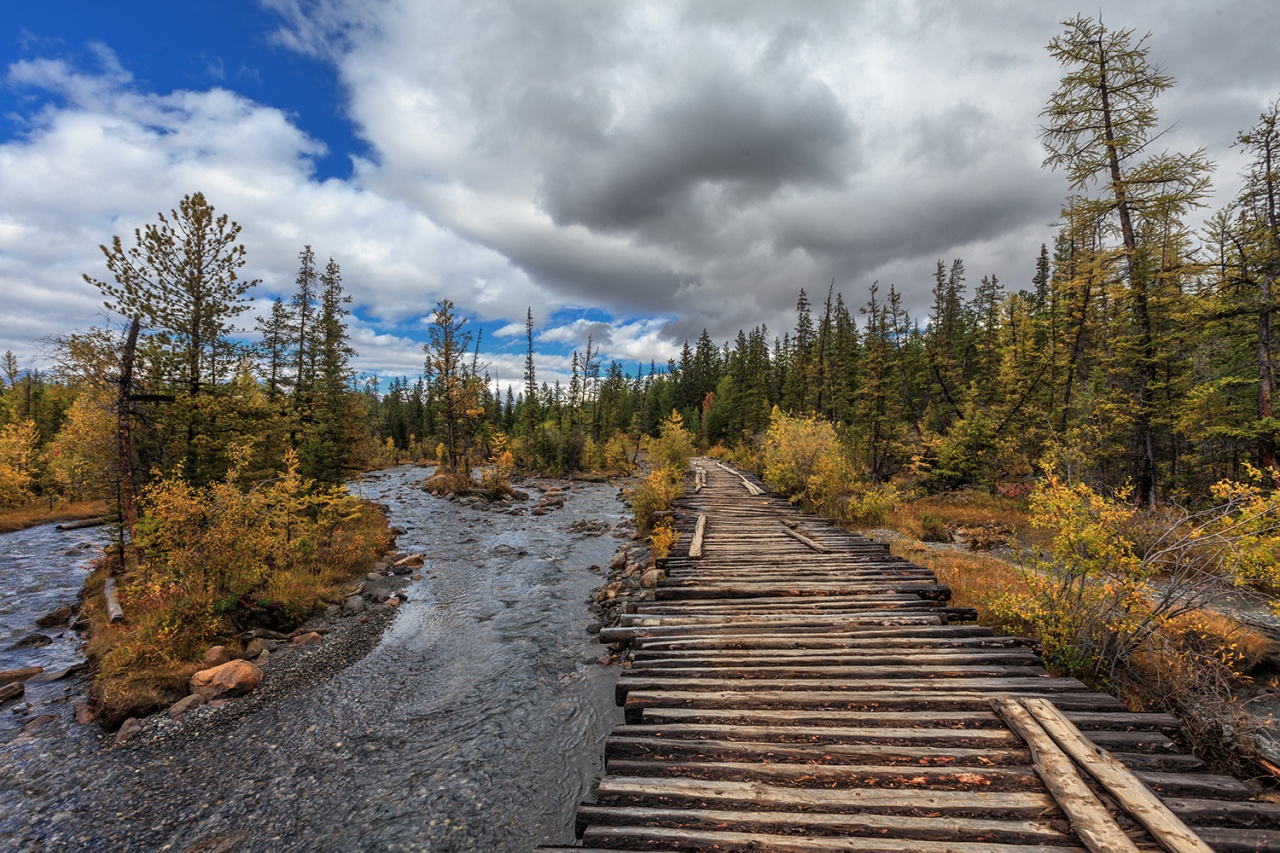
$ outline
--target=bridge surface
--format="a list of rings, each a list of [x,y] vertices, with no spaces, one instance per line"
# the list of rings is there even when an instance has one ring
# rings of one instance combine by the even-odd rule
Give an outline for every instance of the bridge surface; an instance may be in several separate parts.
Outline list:
[[[538,850],[806,851],[894,851],[992,853],[1032,848],[1044,851],[1199,851],[1280,850],[1280,805],[1259,801],[1235,778],[1209,774],[1202,762],[1177,747],[1178,722],[1168,715],[1130,712],[1117,699],[1047,672],[1025,638],[1001,637],[974,623],[973,611],[948,605],[949,594],[930,571],[889,554],[885,546],[813,518],[763,490],[757,480],[711,460],[695,461],[697,487],[679,503],[681,538],[653,601],[638,606],[600,639],[631,642],[633,661],[618,682],[617,695],[626,717],[606,741],[606,772],[591,803],[581,804],[577,820],[583,847],[542,847]]]

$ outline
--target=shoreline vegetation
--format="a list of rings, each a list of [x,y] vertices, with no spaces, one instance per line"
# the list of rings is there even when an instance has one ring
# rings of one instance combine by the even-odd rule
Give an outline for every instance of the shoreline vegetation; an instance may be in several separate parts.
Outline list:
[[[0,534],[13,532],[52,523],[62,523],[91,520],[107,516],[111,509],[108,501],[95,499],[69,502],[57,501],[50,505],[43,501],[25,504],[0,511]]]

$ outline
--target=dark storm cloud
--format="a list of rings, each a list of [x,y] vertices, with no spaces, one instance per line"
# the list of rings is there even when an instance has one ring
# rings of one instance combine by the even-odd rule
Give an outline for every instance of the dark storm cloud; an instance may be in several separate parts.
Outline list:
[[[558,225],[580,224],[593,229],[646,231],[657,221],[678,210],[707,204],[695,197],[702,188],[725,190],[728,202],[740,205],[756,204],[785,187],[839,186],[856,167],[854,127],[829,87],[806,80],[779,78],[743,78],[721,73],[699,80],[641,117],[631,126],[618,130],[593,150],[568,152],[564,162],[550,165],[542,183],[542,205]]]

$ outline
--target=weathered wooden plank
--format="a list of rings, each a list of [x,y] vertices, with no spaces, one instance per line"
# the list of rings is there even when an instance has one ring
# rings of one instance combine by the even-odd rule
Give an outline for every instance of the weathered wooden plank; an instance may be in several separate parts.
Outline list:
[[[786,788],[765,783],[606,776],[598,783],[599,804],[647,805],[684,803],[730,804],[777,809],[799,809],[818,812],[892,811],[922,814],[929,813],[1042,817],[1056,810],[1056,803],[1046,794],[1038,792],[923,791],[886,789],[861,789],[843,790]]]
[[[1029,755],[1023,746],[1008,748],[986,745],[971,747],[954,744],[948,745],[838,742],[813,744],[807,743],[767,742],[700,739],[684,739],[672,737],[631,737],[612,735],[606,739],[605,749],[608,759],[738,761],[791,761],[815,764],[838,764],[972,767],[1021,766],[1029,763]]]
[[[1025,741],[1033,759],[1034,768],[1070,822],[1073,831],[1092,853],[1137,853],[1138,849],[1111,816],[1101,802],[1079,775],[1068,757],[1022,705],[1013,700],[992,700],[992,706],[1018,737]]]
[[[1064,833],[1065,825],[1061,822],[1042,820],[991,820],[972,818],[921,817],[873,814],[845,814],[707,809],[686,809],[615,806],[608,807],[585,804],[578,810],[578,836],[591,824],[618,826],[669,826],[690,829],[732,829],[740,831],[801,833],[819,835],[887,837],[928,840],[972,840],[1024,844],[1072,844],[1073,838]]]
[[[1074,678],[1056,678],[1047,674],[1037,677],[953,677],[942,675],[930,678],[836,678],[826,679],[804,678],[780,679],[764,678],[733,680],[721,678],[697,678],[691,677],[663,679],[647,673],[642,675],[623,675],[616,683],[617,704],[623,703],[630,690],[652,690],[701,692],[726,690],[747,693],[760,690],[794,693],[813,691],[831,692],[846,691],[858,693],[898,691],[970,693],[979,692],[1006,693],[1023,691],[1041,693],[1076,692],[1088,689]]]
[[[665,845],[661,849],[689,851],[775,851],[779,853],[814,853],[829,851],[880,851],[888,853],[1012,853],[1024,847],[982,842],[965,842],[887,839],[883,838],[838,838],[819,836],[803,836],[659,827],[617,826],[592,826],[584,834],[584,842],[614,846],[623,849],[655,850],[654,844]],[[1080,851],[1078,846],[1045,845],[1035,848],[1042,853],[1062,853]]]
[[[693,559],[697,559],[703,556],[704,539],[707,523],[707,515],[703,513],[699,515],[693,539],[691,543],[688,556]]]
[[[824,545],[808,537],[789,527],[785,526],[781,529],[784,534],[819,553],[825,554],[830,553],[829,549]]]
[[[1197,832],[1208,846],[1219,853],[1241,853],[1257,851],[1280,851],[1280,832],[1269,830],[1208,827],[1198,827]]]
[[[786,679],[794,681],[826,679],[865,679],[894,680],[983,677],[1004,679],[1050,677],[1040,664],[1018,666],[1005,663],[972,663],[952,662],[940,664],[910,663],[884,665],[833,660],[826,665],[808,665],[782,664],[770,667],[734,666],[632,667],[627,676],[628,681],[645,680],[653,682],[718,679],[743,681],[749,684]]]
[[[1272,829],[1280,829],[1280,803],[1224,801],[1213,799],[1178,797],[1164,797],[1163,802],[1185,822],[1192,825],[1213,824]],[[1196,833],[1204,835],[1198,828]]]
[[[644,711],[642,723],[651,725],[701,723],[718,723],[728,725],[762,724],[826,726],[854,725],[869,726],[900,726],[916,724],[950,728],[993,728],[1005,725],[990,708],[944,712],[936,710],[920,711],[865,711],[738,708],[722,709],[684,708],[651,708]],[[1071,712],[1066,715],[1079,729],[1091,731],[1091,737],[1129,731],[1143,737],[1149,733],[1174,734],[1181,728],[1175,718],[1164,714]],[[1161,741],[1172,749],[1172,741]]]
[[[681,691],[655,689],[629,691],[624,708],[627,722],[638,722],[646,708],[669,707],[726,708],[750,708],[860,710],[934,709],[941,710],[970,710],[987,707],[991,698],[1036,695],[1034,691],[1005,691],[983,692],[958,690],[942,692],[921,691],[907,692],[891,690],[875,691],[808,691],[764,690],[743,691],[723,690]],[[1053,694],[1053,700],[1059,707],[1092,711],[1115,711],[1124,709],[1123,703],[1107,694],[1082,690],[1074,693]]]
[[[1162,847],[1174,853],[1212,853],[1212,849],[1191,830],[1126,767],[1103,750],[1094,746],[1048,701],[1028,698],[1021,703],[1067,754],[1090,773],[1129,814],[1146,828]]]
[[[607,765],[607,771],[618,776],[671,777],[741,781],[762,781],[777,785],[847,789],[861,787],[926,788],[933,790],[972,790],[980,787],[983,791],[1040,789],[1040,780],[1030,767],[947,766],[941,767],[898,766],[879,764],[823,764],[770,761],[718,761],[693,758],[681,761],[669,759],[659,760],[611,759]]]
[[[643,724],[625,724],[615,727],[614,734],[621,737],[656,737],[694,739],[748,740],[757,742],[842,743],[946,743],[959,746],[1017,748],[1020,740],[1005,728],[984,728],[958,729],[924,726],[821,726],[731,725],[707,723],[650,725]]]
[[[817,667],[906,666],[936,665],[941,666],[1001,665],[1005,666],[1040,667],[1040,659],[1028,649],[1015,648],[1011,649],[975,649],[931,650],[927,653],[911,654],[908,650],[886,653],[870,650],[855,650],[845,653],[830,651],[825,654],[811,650],[765,650],[756,652],[727,650],[720,654],[705,652],[695,656],[648,656],[637,654],[632,665],[632,671],[698,668],[709,670],[750,666],[759,669],[789,668],[800,666]]]

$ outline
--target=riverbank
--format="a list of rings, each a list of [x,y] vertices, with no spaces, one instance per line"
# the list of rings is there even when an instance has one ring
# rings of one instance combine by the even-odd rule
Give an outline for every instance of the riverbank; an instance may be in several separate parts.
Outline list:
[[[362,477],[363,495],[388,507],[390,521],[406,530],[398,539],[399,551],[427,555],[420,580],[407,580],[408,600],[397,608],[338,618],[318,645],[291,644],[267,664],[258,690],[222,706],[202,706],[172,722],[163,714],[144,721],[142,732],[121,746],[109,747],[110,737],[71,721],[71,697],[61,704],[56,719],[0,748],[0,834],[14,849],[337,850],[516,850],[571,840],[574,811],[598,774],[602,740],[620,716],[611,699],[617,669],[599,663],[604,651],[585,629],[592,616],[585,602],[616,548],[623,511],[612,485],[535,481],[528,504],[484,511],[427,495],[415,486],[424,470],[404,468]],[[558,504],[538,516],[528,510]]]
[[[0,512],[0,534],[9,533],[45,524],[82,521],[107,516],[109,509],[109,503],[103,500],[60,503],[50,506],[43,502],[30,504]]]

